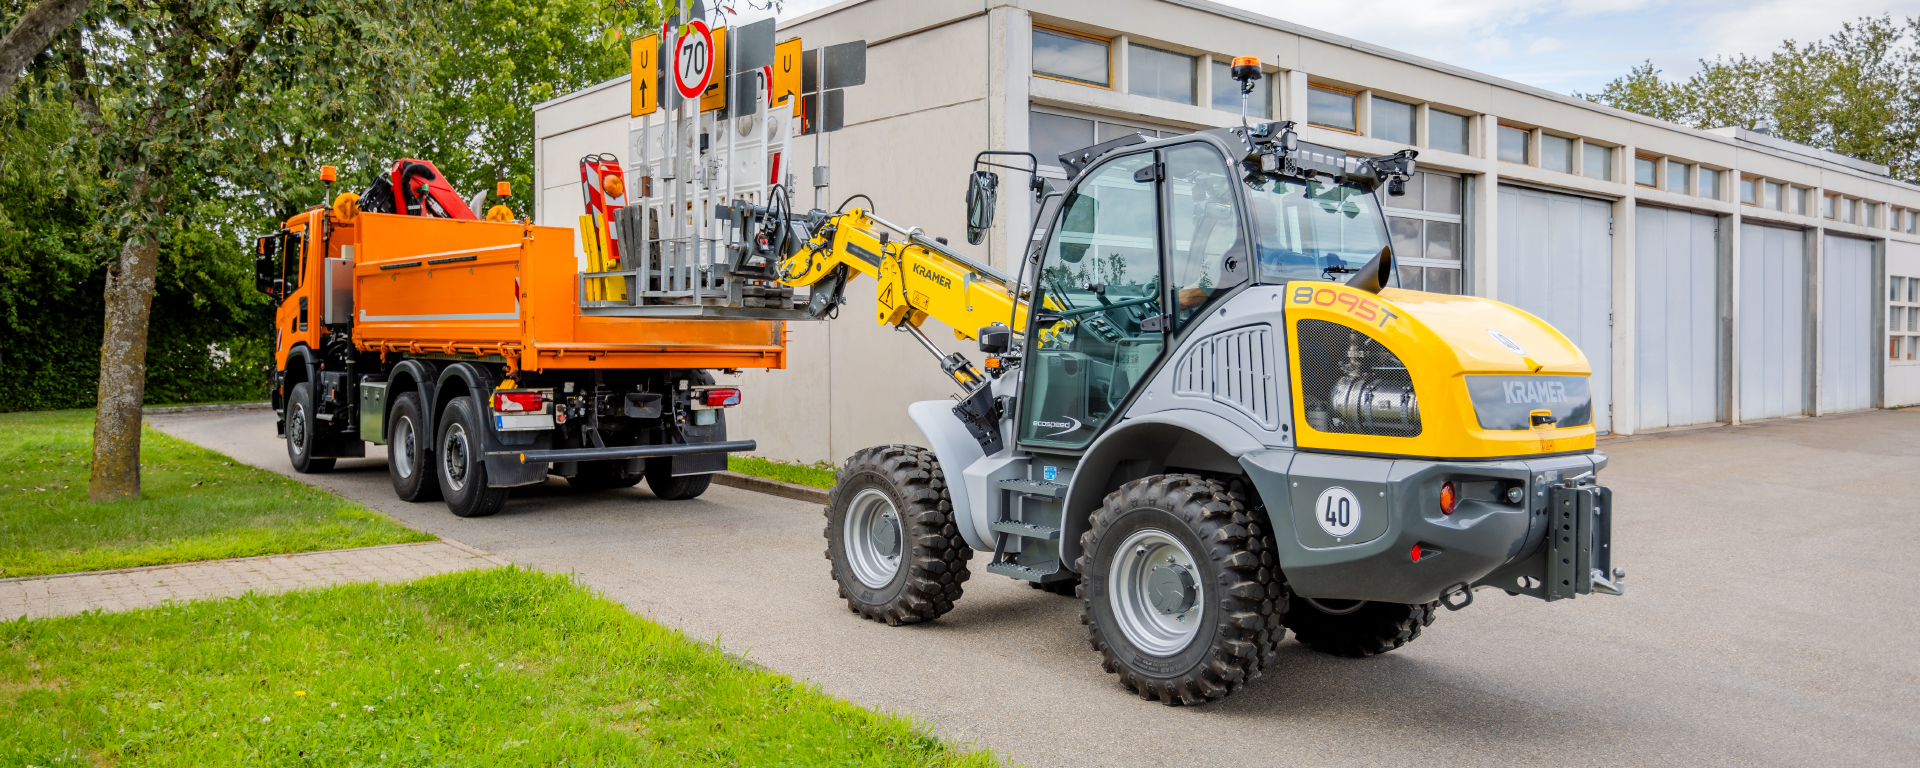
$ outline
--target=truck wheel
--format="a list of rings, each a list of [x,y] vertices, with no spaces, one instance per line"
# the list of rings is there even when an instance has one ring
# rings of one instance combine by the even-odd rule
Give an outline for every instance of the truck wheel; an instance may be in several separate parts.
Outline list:
[[[428,450],[431,440],[422,428],[424,411],[417,392],[408,391],[401,394],[395,399],[388,418],[388,458],[390,478],[397,496],[402,500],[410,502],[430,502],[442,498],[437,474],[432,467],[432,453]]]
[[[1274,661],[1287,592],[1273,566],[1272,541],[1263,515],[1248,509],[1242,497],[1223,484],[1188,474],[1153,476],[1129,482],[1107,496],[1082,538],[1085,553],[1077,564],[1082,577],[1083,615],[1092,646],[1102,654],[1104,668],[1143,698],[1171,705],[1205,703],[1238,690]]]
[[[624,475],[621,466],[622,462],[612,461],[581,462],[575,475],[566,479],[573,490],[587,492],[631,487],[639,483],[643,475]]]
[[[439,483],[451,512],[460,517],[484,517],[498,512],[506,502],[510,489],[489,487],[484,457],[483,426],[474,400],[467,395],[450,400],[441,415],[434,465],[437,469]]]
[[[671,474],[671,459],[649,460],[646,467],[645,476],[649,489],[659,498],[665,500],[686,500],[695,498],[701,495],[709,488],[712,478],[710,474],[689,475],[676,477]]]
[[[292,466],[299,473],[320,473],[332,470],[335,465],[335,458],[312,458],[312,452],[318,437],[316,432],[318,424],[313,417],[312,388],[308,382],[300,382],[294,386],[288,399],[284,427],[287,450]]]
[[[856,454],[838,474],[825,513],[826,558],[831,562],[831,573],[850,609],[866,618],[895,626],[933,620],[951,610],[970,575],[967,562],[973,554],[956,527],[944,476],[932,452],[915,446],[891,445],[866,449]]]
[[[1437,614],[1438,602],[1414,605],[1371,601],[1335,600],[1316,600],[1294,595],[1284,620],[1300,642],[1320,652],[1338,656],[1358,658],[1369,657],[1397,649],[1419,637],[1424,628],[1431,625]]]

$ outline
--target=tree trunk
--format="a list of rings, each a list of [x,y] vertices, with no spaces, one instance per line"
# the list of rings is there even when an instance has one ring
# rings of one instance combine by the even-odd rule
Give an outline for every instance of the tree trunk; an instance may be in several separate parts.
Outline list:
[[[88,4],[88,0],[43,0],[26,12],[0,42],[0,97],[5,97],[31,60],[39,55],[55,37],[72,24]]]
[[[104,294],[105,314],[89,496],[92,501],[131,499],[140,497],[140,445],[149,317],[156,283],[158,242],[152,235],[137,230],[124,244],[117,262],[108,270]],[[138,200],[149,186],[145,178],[135,185],[133,197]]]

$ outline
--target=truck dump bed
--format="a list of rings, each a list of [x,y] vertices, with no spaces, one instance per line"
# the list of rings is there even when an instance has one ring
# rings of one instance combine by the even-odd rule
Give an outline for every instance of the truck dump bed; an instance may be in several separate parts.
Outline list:
[[[335,222],[331,235],[328,290],[329,310],[336,308],[343,276],[351,270],[351,310],[355,344],[363,351],[398,351],[415,356],[452,355],[497,359],[528,371],[564,368],[636,369],[641,368],[786,368],[785,321],[762,319],[684,319],[583,315],[580,310],[580,283],[571,230],[518,223],[427,218],[363,212],[347,222]]]

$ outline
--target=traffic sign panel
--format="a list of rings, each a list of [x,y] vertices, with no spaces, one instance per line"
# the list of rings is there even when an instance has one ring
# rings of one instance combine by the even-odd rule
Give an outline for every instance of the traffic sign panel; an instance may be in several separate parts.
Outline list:
[[[650,35],[633,41],[631,51],[631,104],[630,115],[636,117],[652,114],[658,107],[659,96],[658,91],[659,82],[658,71],[659,35]]]
[[[673,78],[676,89],[682,97],[689,99],[699,99],[713,79],[715,47],[712,34],[703,21],[696,20],[689,23],[676,40],[673,62]]]

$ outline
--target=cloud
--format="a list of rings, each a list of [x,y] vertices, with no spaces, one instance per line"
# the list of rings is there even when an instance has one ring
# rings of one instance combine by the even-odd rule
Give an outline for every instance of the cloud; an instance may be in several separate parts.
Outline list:
[[[1548,53],[1559,50],[1565,47],[1565,41],[1552,37],[1540,37],[1533,42],[1529,47],[1527,53],[1532,54]]]

